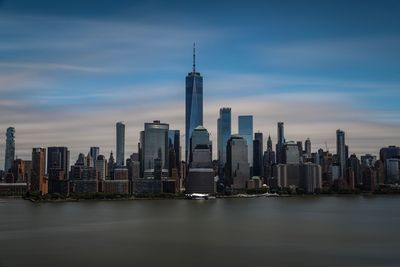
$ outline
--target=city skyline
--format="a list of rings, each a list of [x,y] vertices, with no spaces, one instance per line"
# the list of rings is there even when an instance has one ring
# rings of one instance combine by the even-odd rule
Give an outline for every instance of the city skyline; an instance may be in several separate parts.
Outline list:
[[[29,160],[33,147],[67,146],[73,163],[81,152],[87,152],[91,146],[99,146],[103,155],[115,150],[115,122],[124,121],[126,125],[125,157],[136,151],[140,133],[144,123],[159,120],[184,133],[184,75],[191,69],[192,42],[197,43],[197,63],[204,79],[204,127],[208,129],[212,142],[217,145],[217,120],[220,107],[230,107],[232,111],[232,134],[238,133],[237,116],[243,114],[252,114],[254,119],[254,132],[264,132],[264,145],[269,134],[276,144],[276,122],[284,121],[286,140],[303,141],[310,137],[313,151],[328,144],[329,151],[335,151],[336,143],[335,130],[345,130],[350,153],[378,155],[379,148],[399,144],[399,78],[399,20],[396,15],[400,5],[393,0],[380,5],[371,1],[355,1],[347,5],[340,1],[320,3],[313,1],[313,8],[300,7],[292,1],[289,9],[272,1],[261,5],[260,11],[249,7],[240,15],[240,3],[234,2],[227,14],[218,19],[217,13],[225,6],[219,2],[209,15],[210,21],[202,22],[190,5],[182,4],[187,13],[165,8],[163,25],[141,11],[151,9],[152,4],[141,3],[132,5],[120,0],[109,12],[102,4],[90,11],[74,0],[69,8],[55,8],[50,1],[38,1],[35,6],[26,1],[0,1],[1,26],[0,31],[4,36],[0,44],[0,53],[5,56],[0,65],[1,96],[0,105],[0,166],[4,166],[5,131],[10,126],[15,128],[16,156]],[[273,15],[274,11],[287,11],[288,16],[294,13],[299,8],[296,19],[283,22],[281,17]],[[228,16],[237,15],[243,23],[242,28]],[[371,19],[372,9],[386,14]],[[245,30],[256,21],[261,22],[250,33]],[[324,15],[333,19],[339,13],[341,19],[324,20]],[[291,28],[296,21],[298,36]],[[211,7],[206,1],[201,11]],[[217,158],[217,149],[213,149],[213,159]],[[35,28],[35,34],[29,34],[29,30]],[[120,49],[107,49],[113,45]],[[186,143],[181,135],[181,144]],[[347,12],[340,12],[344,6]]]

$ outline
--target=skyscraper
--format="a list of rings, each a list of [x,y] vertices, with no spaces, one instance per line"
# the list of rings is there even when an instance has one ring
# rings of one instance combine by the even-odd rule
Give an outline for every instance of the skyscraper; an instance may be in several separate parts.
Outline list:
[[[220,175],[223,174],[223,170],[226,163],[226,146],[229,139],[231,135],[231,108],[221,108],[219,112],[219,117],[217,123],[217,133],[218,151],[219,173]]]
[[[263,176],[263,134],[260,132],[258,132],[254,134],[253,148],[253,175],[256,176]]]
[[[44,148],[33,148],[32,153],[32,168],[31,181],[30,190],[34,192],[41,192],[41,194],[45,194],[48,192],[48,188],[47,179],[45,175],[46,167],[46,149]]]
[[[168,137],[169,157],[169,174],[171,178],[174,171],[178,172],[177,173],[179,178],[180,176],[180,167],[181,155],[180,150],[181,152],[180,143],[180,131],[178,130],[169,130],[168,133]]]
[[[186,193],[215,193],[214,171],[212,167],[212,154],[211,143],[209,139],[209,134],[207,130],[202,126],[198,126],[194,131],[192,135],[191,142],[191,162],[189,168],[188,175],[186,179]]]
[[[193,67],[192,72],[188,73],[186,77],[186,112],[185,110],[186,117],[185,148],[185,159],[188,163],[189,156],[189,152],[190,140],[193,130],[198,126],[203,124],[203,78],[198,71],[196,73],[195,62],[195,45],[193,48]]]
[[[89,163],[91,164],[87,167],[95,167],[95,163],[97,159],[97,158],[100,154],[100,148],[98,147],[90,147],[90,159],[91,159]]]
[[[247,143],[243,137],[239,135],[232,135],[227,144],[227,160],[226,177],[227,185],[232,187],[232,189],[237,190],[242,190],[246,188],[246,183],[249,178],[250,174],[250,167],[248,162]]]
[[[306,156],[308,159],[311,158],[311,143],[310,138],[307,138],[306,142],[305,140],[305,152]]]
[[[116,125],[116,162],[117,166],[124,166],[124,161],[125,161],[124,157],[125,149],[125,126],[122,122],[118,122]]]
[[[284,123],[282,122],[278,122],[277,139],[278,137],[276,148],[276,162],[279,164],[284,163],[284,146],[285,142],[284,131]]]
[[[144,123],[145,130],[141,132],[141,145],[140,143],[141,151],[141,171],[145,179],[146,178],[153,179],[160,178],[159,172],[161,172],[161,177],[168,177],[169,162],[169,158],[168,147],[169,146],[168,137],[169,125],[156,120],[152,123]]]
[[[243,137],[246,141],[248,148],[248,161],[250,166],[254,165],[253,164],[253,116],[249,115],[243,115],[238,117],[238,123],[239,135]]]
[[[209,146],[210,151],[212,149],[211,144],[209,140],[209,134],[207,130],[207,129],[202,126],[199,126],[195,128],[192,134],[192,136],[190,140],[190,148],[189,165],[189,167],[193,159],[193,154],[195,149],[197,145],[203,144]]]
[[[4,171],[7,172],[12,168],[13,162],[15,158],[15,128],[13,127],[8,127],[6,133],[6,141],[5,160],[5,166]]]
[[[344,177],[346,166],[346,152],[345,145],[346,147],[345,140],[345,132],[339,129],[336,132],[336,136],[337,144],[336,148],[338,163],[340,167],[340,174],[341,178],[345,178]]]
[[[275,153],[272,148],[272,141],[270,135],[268,136],[267,145],[267,149],[264,153],[263,161],[264,177],[266,178],[270,178],[272,174],[272,165],[275,164],[276,156],[275,158]]]
[[[55,192],[68,194],[69,190],[68,182],[69,176],[69,159],[70,155],[67,147],[48,147],[47,152],[47,163],[48,185],[48,192],[53,193]]]

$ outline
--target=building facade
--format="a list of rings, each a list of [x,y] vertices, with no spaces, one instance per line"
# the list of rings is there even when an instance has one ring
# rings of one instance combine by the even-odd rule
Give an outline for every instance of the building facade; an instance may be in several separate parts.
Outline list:
[[[141,167],[142,177],[152,179],[158,179],[162,177],[167,178],[169,170],[169,144],[168,137],[169,125],[156,120],[152,123],[145,123],[144,127],[144,131],[141,132],[141,139],[140,143],[141,153]]]
[[[219,171],[218,172],[220,176],[222,176],[224,171],[224,167],[226,163],[226,146],[229,139],[231,135],[231,108],[221,108],[219,111],[219,117],[217,123],[217,129],[218,161],[219,165],[218,166]]]
[[[185,126],[185,159],[188,163],[190,144],[190,140],[192,133],[196,127],[203,124],[203,78],[198,71],[196,73],[195,56],[195,47],[193,47],[193,67],[192,72],[188,73],[186,77],[186,94]]]
[[[5,157],[5,161],[4,170],[6,173],[11,170],[15,156],[15,128],[13,127],[8,127],[6,133],[6,142]]]
[[[116,165],[119,166],[124,166],[125,156],[125,124],[121,123],[123,122],[119,122],[117,123],[116,124]]]
[[[242,115],[238,117],[238,125],[239,135],[243,137],[246,141],[248,149],[248,162],[250,166],[250,168],[253,164],[253,116],[249,115]]]

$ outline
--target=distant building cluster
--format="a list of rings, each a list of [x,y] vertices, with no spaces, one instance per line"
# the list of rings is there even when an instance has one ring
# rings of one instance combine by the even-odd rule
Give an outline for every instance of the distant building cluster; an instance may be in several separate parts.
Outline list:
[[[16,130],[12,127],[7,128],[4,171],[0,171],[0,194],[23,194],[27,192],[36,192],[41,194],[58,193],[63,195],[95,193],[124,194],[156,194],[165,193],[176,194],[182,192],[208,194],[222,193],[227,194],[242,193],[257,189],[284,190],[293,192],[314,193],[329,190],[338,192],[359,190],[372,192],[382,187],[396,185],[400,182],[400,147],[394,146],[385,147],[380,150],[379,157],[367,154],[359,158],[354,154],[349,154],[349,148],[346,144],[345,131],[336,130],[336,153],[321,149],[313,152],[309,137],[304,143],[286,140],[283,122],[277,122],[277,139],[274,151],[270,135],[265,146],[263,132],[253,132],[253,115],[242,115],[238,117],[238,134],[232,134],[231,107],[220,108],[217,124],[217,146],[213,147],[208,130],[203,125],[203,77],[196,71],[195,54],[193,52],[193,69],[186,77],[186,117],[184,159],[181,154],[180,130],[170,128],[169,124],[156,120],[144,123],[144,127],[140,134],[138,151],[125,158],[125,125],[121,122],[116,123],[116,160],[112,150],[107,159],[98,146],[90,147],[87,153],[80,153],[75,163],[70,164],[70,150],[62,146],[32,148],[32,159],[24,160],[15,158],[15,148]],[[217,160],[212,159],[213,148],[217,150]]]

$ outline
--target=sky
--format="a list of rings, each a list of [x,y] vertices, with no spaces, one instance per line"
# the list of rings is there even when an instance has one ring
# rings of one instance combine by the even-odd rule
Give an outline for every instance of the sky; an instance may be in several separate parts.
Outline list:
[[[217,118],[221,107],[232,107],[232,131],[237,133],[237,115],[254,115],[254,132],[264,132],[264,147],[269,133],[276,144],[277,121],[284,121],[286,140],[303,141],[310,137],[313,151],[326,147],[335,154],[335,131],[340,128],[346,132],[346,140],[351,152],[359,155],[367,153],[378,154],[380,147],[400,144],[400,1],[392,0],[332,1],[328,0],[224,1],[185,1],[71,0],[67,1],[41,0],[0,0],[0,168],[4,167],[5,131],[10,125],[16,128],[16,156],[30,160],[32,147],[67,146],[71,152],[71,164],[75,161],[80,152],[87,153],[90,146],[100,146],[100,152],[108,157],[111,150],[115,151],[115,123],[122,120],[126,125],[126,157],[137,150],[139,135],[145,123],[159,120],[170,124],[170,129],[178,129],[184,134],[185,77],[192,67],[192,45],[196,42],[196,64],[204,79],[204,126],[209,130],[215,148]]]

